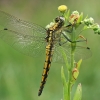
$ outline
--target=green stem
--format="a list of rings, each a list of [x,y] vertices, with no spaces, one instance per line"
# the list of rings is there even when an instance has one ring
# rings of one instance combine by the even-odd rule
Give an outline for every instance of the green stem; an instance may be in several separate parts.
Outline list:
[[[74,67],[74,53],[76,45],[76,43],[72,42],[71,45],[71,60],[70,64],[71,62],[70,67],[68,71],[68,100],[71,100],[71,88],[72,84],[71,83],[72,75],[72,71]],[[75,33],[72,33],[71,40],[74,41],[75,41]]]
[[[70,82],[71,78],[71,71],[68,71],[69,80],[68,81],[68,100],[71,100],[71,95],[70,97],[71,91],[71,86]]]
[[[71,83],[72,75],[72,70],[74,67],[74,52],[72,48],[71,51],[71,66],[68,72],[69,79],[67,80],[69,80],[68,83],[68,98],[69,96],[68,100],[71,100],[71,85],[72,87]]]

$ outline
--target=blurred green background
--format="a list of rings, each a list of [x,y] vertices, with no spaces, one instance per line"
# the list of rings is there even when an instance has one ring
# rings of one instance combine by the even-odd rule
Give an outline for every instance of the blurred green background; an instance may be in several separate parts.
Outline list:
[[[37,95],[40,84],[42,72],[44,64],[45,59],[41,58],[41,54],[38,59],[26,56],[15,50],[0,39],[0,100],[61,100],[63,94],[61,78],[60,71],[61,73],[61,68],[62,64],[55,64],[53,63],[51,67],[48,79],[43,92],[41,96],[39,98]],[[71,11],[76,10],[80,12],[84,12],[84,16],[88,15],[89,16],[94,18],[96,22],[100,24],[100,0],[49,0],[0,0],[0,8],[1,10],[11,14],[19,18],[27,21],[36,23],[44,27],[52,21],[55,17],[59,15],[59,12],[57,11],[57,7],[62,4],[64,4],[68,6],[68,7]],[[100,100],[100,52],[99,54],[100,47],[100,43],[99,45],[100,40],[100,36],[93,33],[93,31],[88,31],[84,33],[84,35],[88,40],[88,44],[91,49],[92,53],[92,57],[88,59],[83,62],[80,70],[80,74],[75,85],[73,88],[72,96],[75,91],[76,87],[80,82],[82,84],[83,94],[82,100]]]

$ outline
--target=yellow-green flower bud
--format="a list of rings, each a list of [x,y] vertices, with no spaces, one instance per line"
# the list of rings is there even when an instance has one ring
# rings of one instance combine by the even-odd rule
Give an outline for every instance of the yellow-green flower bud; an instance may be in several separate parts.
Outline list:
[[[98,30],[98,34],[100,35],[100,27]]]
[[[72,14],[79,15],[79,12],[77,11],[73,11]]]
[[[67,11],[67,6],[66,5],[62,5],[58,7],[58,11],[62,12],[60,13],[65,13],[66,9]]]
[[[76,80],[79,74],[79,72],[77,68],[74,68],[72,72],[72,73],[74,80]]]
[[[91,17],[87,19],[84,19],[84,22],[87,26],[95,24],[94,23],[94,19]]]
[[[97,23],[93,25],[93,30],[96,31],[97,31],[100,27]]]
[[[94,20],[91,16],[90,18],[90,24],[92,25],[94,22]]]
[[[78,11],[73,11],[69,19],[69,21],[72,25],[73,24],[76,22],[77,24],[77,20],[81,17],[80,16]]]

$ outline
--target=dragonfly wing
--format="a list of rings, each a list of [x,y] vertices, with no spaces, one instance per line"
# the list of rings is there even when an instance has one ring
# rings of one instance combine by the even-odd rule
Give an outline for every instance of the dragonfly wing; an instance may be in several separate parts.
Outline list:
[[[52,61],[55,62],[60,63],[64,63],[64,61],[63,56],[61,51],[63,48],[64,52],[68,55],[67,56],[69,56],[68,53],[69,55],[70,50],[67,49],[66,51],[62,46],[55,46],[54,50],[53,59]]]
[[[56,62],[60,62],[64,63],[63,55],[62,54],[61,49],[63,49],[67,57],[68,61],[70,61],[71,55],[71,47],[69,43],[66,43],[60,46],[55,47],[55,49],[53,57],[53,61]],[[82,59],[84,60],[90,57],[91,57],[92,54],[90,48],[86,47],[78,46],[76,46],[75,53],[75,61],[79,61],[77,60]]]
[[[83,59],[84,60],[90,58],[92,55],[92,53],[89,47],[87,47],[77,46],[76,49],[75,54],[75,58],[77,62],[79,59]]]
[[[63,55],[62,54],[61,49],[63,49],[68,57],[70,53],[70,45],[69,47],[67,39],[63,36],[62,37],[62,33],[60,39],[59,38],[55,40],[55,45],[53,57],[53,62],[55,62],[60,63],[58,62],[63,63],[64,63]],[[66,49],[65,50],[65,48],[66,48]]]
[[[27,55],[32,56],[41,54],[42,51],[43,53],[42,49],[45,49],[46,42],[45,40],[46,34],[47,36],[45,28],[42,27],[38,25],[29,23],[25,21],[19,19],[9,14],[2,11],[0,11],[0,38],[7,42],[10,45],[16,49],[22,52]]]
[[[20,33],[24,35],[37,36],[41,37],[45,37],[46,36],[46,32],[45,28],[42,27],[36,24],[30,23],[27,22],[19,19],[9,14],[2,11],[0,11],[0,27],[6,28],[13,31]]]
[[[46,43],[45,42],[45,38],[43,42],[43,38],[37,38],[33,36],[28,35],[24,35],[20,33],[7,29],[8,30],[0,30],[0,38],[2,39],[14,48],[19,51],[20,51],[25,54],[33,57],[37,55],[40,55],[41,53],[41,52],[45,51],[45,47]],[[39,41],[37,40],[40,39]],[[41,43],[40,41],[41,39]]]
[[[75,51],[75,61],[79,61],[77,60],[82,59],[84,60],[90,57],[91,57],[92,54],[90,48],[89,47],[79,46],[77,44]],[[67,43],[63,45],[62,46],[65,52],[68,57],[69,58],[70,58],[71,52],[71,48],[70,44],[67,44]]]

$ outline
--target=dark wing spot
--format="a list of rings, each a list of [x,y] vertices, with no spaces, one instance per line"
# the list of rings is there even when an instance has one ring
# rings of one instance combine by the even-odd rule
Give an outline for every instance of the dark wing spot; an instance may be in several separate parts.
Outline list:
[[[89,49],[91,48],[87,47],[88,50],[91,50]]]
[[[4,30],[9,30],[6,28],[4,28]]]

